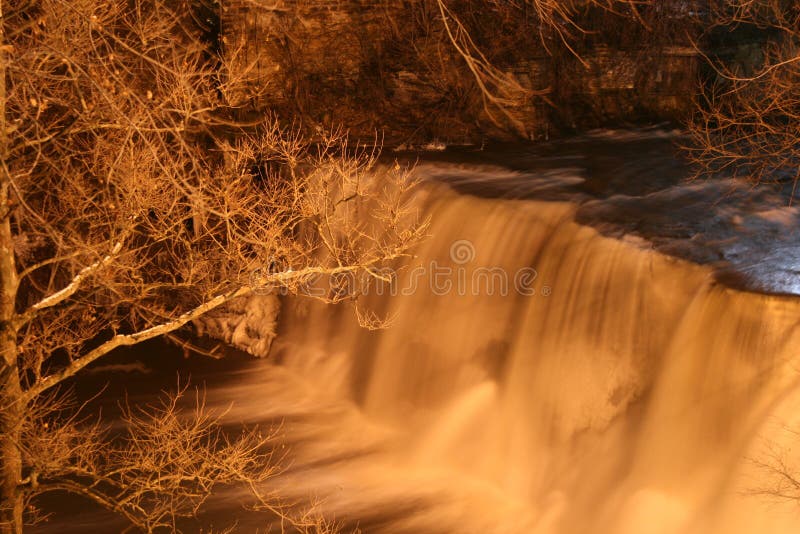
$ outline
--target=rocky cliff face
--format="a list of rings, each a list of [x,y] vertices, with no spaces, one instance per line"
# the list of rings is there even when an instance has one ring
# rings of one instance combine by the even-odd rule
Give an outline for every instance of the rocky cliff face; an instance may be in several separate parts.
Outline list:
[[[676,44],[643,50],[621,40],[618,35],[586,41],[578,54],[553,48],[562,45],[547,42],[535,33],[535,24],[470,0],[453,3],[479,48],[502,73],[512,78],[524,89],[507,105],[513,120],[495,121],[465,63],[448,39],[437,8],[431,0],[324,0],[275,0],[270,3],[232,0],[222,3],[222,34],[226,50],[244,50],[248,62],[257,65],[259,96],[250,102],[258,110],[269,109],[323,128],[342,124],[358,137],[373,138],[379,131],[389,144],[437,140],[453,142],[498,138],[540,138],[565,130],[640,121],[673,120],[687,113],[695,90],[699,59],[692,48]]]

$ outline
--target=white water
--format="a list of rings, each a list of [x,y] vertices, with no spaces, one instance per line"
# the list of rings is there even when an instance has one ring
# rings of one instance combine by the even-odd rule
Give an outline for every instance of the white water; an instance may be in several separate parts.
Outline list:
[[[295,467],[275,482],[298,497],[317,495],[323,512],[365,532],[489,532],[631,534],[796,533],[800,527],[800,508],[748,494],[778,482],[754,463],[769,460],[766,451],[800,446],[800,437],[785,431],[800,420],[800,396],[797,392],[800,309],[797,299],[738,292],[715,284],[708,269],[649,251],[639,242],[610,239],[572,221],[575,209],[570,203],[481,199],[457,194],[437,185],[419,204],[432,218],[431,237],[415,251],[416,259],[402,272],[397,287],[409,288],[414,265],[451,267],[454,289],[445,295],[434,294],[424,277],[416,291],[393,297],[371,295],[364,304],[394,320],[390,329],[372,333],[359,328],[348,311],[301,301],[287,303],[281,342],[275,349],[282,366],[269,367],[226,394],[238,398],[233,417],[255,420],[285,416],[286,441],[292,445]],[[512,275],[523,268],[535,268],[534,295],[488,291],[458,291],[459,276],[470,282],[477,268],[499,267]],[[453,242],[469,240],[476,256],[470,261],[458,264],[450,258]]]

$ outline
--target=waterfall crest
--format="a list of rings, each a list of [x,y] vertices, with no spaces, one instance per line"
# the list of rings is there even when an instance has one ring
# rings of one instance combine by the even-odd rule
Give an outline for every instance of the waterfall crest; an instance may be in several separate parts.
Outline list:
[[[800,309],[797,299],[740,292],[715,283],[709,269],[657,253],[641,240],[609,238],[575,222],[575,206],[569,203],[488,199],[454,193],[443,186],[430,186],[419,202],[432,218],[431,237],[414,250],[414,259],[401,268],[390,297],[376,291],[362,298],[365,306],[393,319],[390,329],[371,332],[359,328],[346,311],[299,300],[287,302],[278,354],[283,367],[303,377],[317,395],[358,412],[357,422],[341,415],[336,433],[362,433],[351,425],[376,425],[388,433],[379,449],[392,458],[353,468],[339,483],[361,476],[371,481],[347,498],[326,496],[340,518],[383,497],[379,479],[391,494],[409,472],[430,475],[444,487],[479,485],[482,497],[403,514],[387,531],[427,531],[432,523],[440,531],[647,534],[796,531],[800,518],[761,511],[758,497],[742,497],[764,474],[750,463],[764,442],[786,440],[782,423],[791,423],[798,360]],[[342,447],[343,440],[329,438],[315,450]],[[489,525],[474,516],[495,517]],[[483,513],[492,506],[500,516]]]

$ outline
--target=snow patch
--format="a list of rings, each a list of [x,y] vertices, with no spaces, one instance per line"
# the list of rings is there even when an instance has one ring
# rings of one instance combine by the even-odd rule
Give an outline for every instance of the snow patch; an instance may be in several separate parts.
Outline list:
[[[195,321],[195,326],[199,335],[203,335],[218,339],[236,348],[258,357],[266,357],[269,353],[272,342],[276,336],[277,322],[280,305],[277,295],[255,295],[239,298]]]

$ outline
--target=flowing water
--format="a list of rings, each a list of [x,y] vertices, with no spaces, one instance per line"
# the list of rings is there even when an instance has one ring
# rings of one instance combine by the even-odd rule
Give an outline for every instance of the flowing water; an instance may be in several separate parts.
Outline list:
[[[294,466],[275,482],[287,494],[318,497],[322,512],[364,532],[465,532],[638,534],[798,532],[800,513],[794,504],[760,494],[765,491],[800,495],[772,467],[800,468],[791,453],[800,443],[791,426],[800,422],[799,368],[800,306],[796,297],[747,292],[718,283],[718,270],[657,251],[643,238],[606,237],[593,227],[576,223],[582,203],[557,194],[538,201],[530,192],[559,186],[563,190],[583,181],[567,166],[560,172],[524,176],[496,168],[435,163],[421,165],[418,172],[431,179],[416,202],[432,221],[431,238],[419,245],[391,288],[362,297],[362,305],[391,320],[391,327],[374,333],[358,327],[350,311],[293,299],[284,305],[282,333],[272,352],[279,365],[271,365],[224,394],[237,400],[234,416],[249,420],[282,419]],[[508,193],[490,195],[458,190],[465,184]],[[679,223],[683,213],[673,205],[672,217]]]
[[[430,237],[413,250],[414,259],[398,266],[392,287],[373,288],[360,305],[392,320],[390,329],[370,331],[358,327],[349,308],[324,306],[307,299],[286,300],[271,359],[249,365],[246,371],[208,394],[221,403],[234,402],[228,417],[233,422],[281,421],[291,466],[272,482],[289,498],[317,499],[319,510],[348,528],[366,532],[452,533],[530,533],[530,534],[776,534],[798,533],[800,511],[795,504],[759,494],[764,490],[800,496],[772,467],[800,468],[792,452],[800,446],[800,437],[791,432],[800,423],[800,305],[793,295],[755,293],[720,284],[719,265],[699,265],[695,254],[668,254],[653,235],[632,236],[628,227],[586,223],[588,206],[620,206],[619,190],[599,194],[576,164],[557,153],[559,169],[529,170],[528,173],[473,163],[423,162],[417,172],[427,179],[416,205],[431,218]],[[638,225],[661,217],[670,223],[670,251],[676,243],[695,245],[703,238],[703,250],[752,251],[756,245],[772,250],[763,236],[789,250],[772,210],[749,207],[745,213],[729,213],[713,197],[719,187],[670,183],[652,190],[627,191],[624,202],[649,207]],[[610,172],[673,173],[661,163],[625,160],[616,171],[605,169],[605,181],[615,187]],[[689,221],[686,203],[663,201],[697,190],[706,207],[704,220]],[[763,278],[781,283],[774,293],[788,293],[798,276],[791,264]],[[726,212],[735,223],[731,234],[716,239],[718,222]],[[673,229],[696,228],[685,235]],[[750,236],[745,243],[730,237]]]

